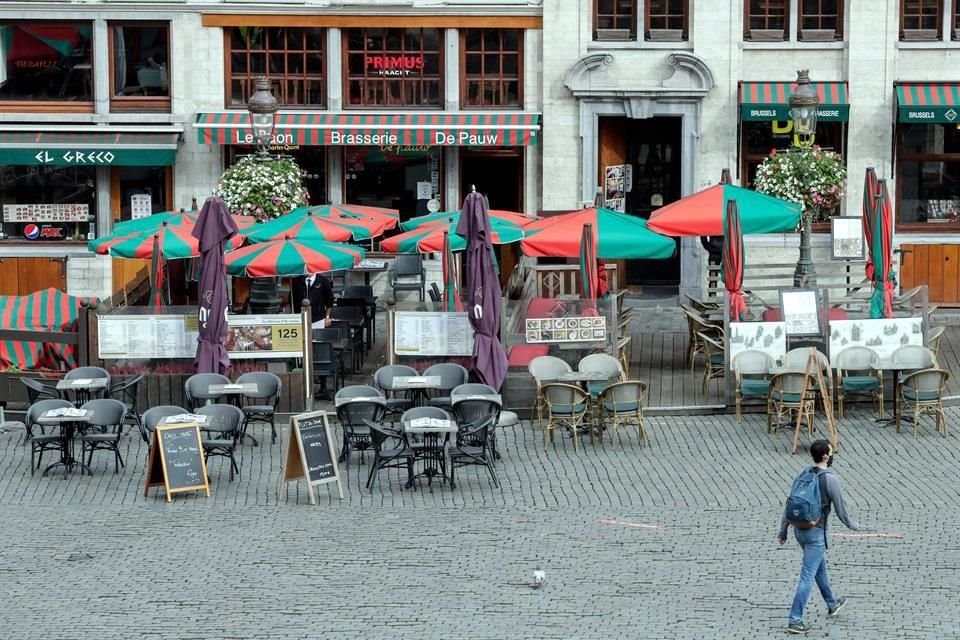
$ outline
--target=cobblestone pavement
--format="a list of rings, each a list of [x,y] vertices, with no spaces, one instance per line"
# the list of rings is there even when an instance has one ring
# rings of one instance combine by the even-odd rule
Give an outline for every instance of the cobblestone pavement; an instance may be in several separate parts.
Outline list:
[[[749,414],[739,426],[731,416],[648,418],[650,448],[642,448],[633,433],[618,446],[572,448],[573,440],[562,437],[545,453],[538,431],[528,425],[501,433],[500,489],[494,489],[482,471],[458,472],[458,487],[403,491],[399,472],[383,473],[372,492],[361,488],[368,466],[353,463],[347,472],[344,501],[322,486],[320,506],[310,507],[302,486],[290,485],[278,501],[281,444],[242,448],[242,477],[230,484],[225,464],[211,464],[212,498],[181,494],[169,505],[154,492],[143,498],[144,446],[137,437],[125,440],[126,469],[114,476],[107,453],[95,461],[94,477],[44,477],[29,475],[29,449],[18,444],[19,433],[0,433],[0,581],[0,639],[225,638],[315,639],[686,638],[750,639],[782,637],[801,558],[795,543],[782,548],[773,541],[780,508],[793,473],[809,458],[790,455],[787,434],[767,435],[763,416]],[[960,587],[958,436],[942,437],[927,426],[918,437],[876,426],[868,414],[856,414],[840,422],[843,444],[834,468],[843,480],[852,512],[868,528],[903,538],[831,538],[830,567],[835,590],[851,600],[838,619],[826,620],[824,604],[813,594],[807,616],[814,638],[960,638],[957,597]],[[547,585],[537,592],[526,586],[537,564],[546,571]],[[956,424],[958,411],[949,409],[949,423]],[[836,521],[833,532],[847,533]]]

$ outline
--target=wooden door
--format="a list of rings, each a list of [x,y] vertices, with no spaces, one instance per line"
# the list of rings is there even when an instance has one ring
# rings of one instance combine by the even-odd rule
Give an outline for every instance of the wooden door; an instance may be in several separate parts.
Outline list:
[[[960,245],[950,244],[910,244],[901,246],[901,267],[899,276],[901,290],[907,290],[917,286],[927,285],[930,303],[953,306],[960,305]]]
[[[0,295],[19,295],[18,258],[0,258]]]
[[[27,295],[31,293],[49,288],[55,288],[66,292],[66,258],[21,257],[16,259],[18,263],[19,295]]]

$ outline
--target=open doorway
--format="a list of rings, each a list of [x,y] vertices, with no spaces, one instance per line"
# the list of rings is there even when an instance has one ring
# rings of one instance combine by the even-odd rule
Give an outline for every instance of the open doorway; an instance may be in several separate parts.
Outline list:
[[[474,184],[479,192],[487,195],[490,208],[518,212],[522,211],[523,164],[521,152],[513,147],[504,149],[477,151],[466,149],[461,150],[461,202]]]

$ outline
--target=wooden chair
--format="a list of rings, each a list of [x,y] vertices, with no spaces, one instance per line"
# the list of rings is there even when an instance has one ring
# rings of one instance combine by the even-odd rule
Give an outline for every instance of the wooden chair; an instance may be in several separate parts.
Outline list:
[[[643,397],[647,388],[647,384],[641,381],[630,380],[607,386],[600,394],[598,400],[601,418],[601,425],[605,428],[598,431],[602,446],[605,432],[607,426],[611,429],[610,443],[614,444],[619,438],[617,429],[622,426],[636,426],[643,445],[649,445],[643,422]]]
[[[904,412],[913,410],[914,437],[916,437],[921,413],[934,415],[937,432],[942,431],[944,436],[948,435],[947,423],[943,411],[942,398],[949,372],[941,369],[927,369],[914,372],[904,376],[900,384],[900,401],[896,416],[896,429],[899,434],[901,417]]]
[[[733,359],[732,364],[736,379],[735,402],[737,424],[742,422],[742,404],[744,399],[752,397],[766,399],[769,395],[770,385],[769,372],[776,362],[768,353],[754,349],[749,349],[737,354]]]
[[[547,413],[547,418],[544,428],[544,449],[553,439],[553,431],[557,429],[568,429],[572,432],[575,450],[578,449],[579,430],[589,418],[590,412],[590,395],[580,387],[568,384],[556,383],[549,383],[542,386],[543,399]],[[593,444],[593,430],[589,429],[591,444]]]
[[[946,328],[945,326],[932,327],[928,333],[926,343],[926,347],[932,351],[935,358],[939,358],[939,344]]]
[[[686,308],[682,305],[681,310],[684,314],[688,322],[689,343],[688,344],[688,357],[692,374],[694,371],[697,354],[705,355],[705,347],[698,334],[702,334],[715,339],[723,337],[723,327],[712,323],[688,307]]]
[[[573,372],[571,366],[565,361],[554,356],[537,356],[528,363],[528,371],[533,379],[536,386],[535,404],[533,409],[536,413],[539,428],[543,431],[543,410],[545,405],[542,380],[552,379],[561,374]]]
[[[844,411],[844,403],[848,395],[868,395],[877,402],[878,416],[882,418],[884,409],[883,382],[882,371],[873,369],[873,365],[880,361],[878,354],[870,348],[861,346],[853,346],[842,350],[835,357],[837,372],[837,385],[838,415],[842,420]]]
[[[705,357],[705,364],[703,384],[703,393],[706,394],[708,386],[710,380],[723,378],[725,371],[725,349],[723,343],[701,332],[697,332],[697,339],[703,345]]]
[[[792,423],[797,412],[807,422],[808,434],[812,434],[814,422],[813,418],[815,397],[811,392],[810,385],[810,377],[804,372],[784,372],[773,376],[770,382],[770,393],[768,397],[767,417],[768,421],[768,433],[773,432],[775,423],[779,426],[785,416]]]

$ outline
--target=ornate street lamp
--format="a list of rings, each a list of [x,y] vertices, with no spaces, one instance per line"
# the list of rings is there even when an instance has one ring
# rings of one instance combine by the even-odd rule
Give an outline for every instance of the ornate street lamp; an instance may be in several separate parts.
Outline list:
[[[794,134],[794,145],[801,150],[808,149],[813,145],[816,131],[817,111],[820,102],[817,91],[810,82],[808,70],[799,70],[796,85],[789,98],[789,102]],[[794,286],[799,287],[805,284],[812,286],[816,286],[816,273],[811,257],[810,234],[811,216],[805,210],[801,218],[801,230],[799,256],[794,275]]]
[[[256,78],[255,92],[248,101],[247,108],[249,113],[252,133],[257,145],[260,159],[266,159],[270,157],[267,148],[272,140],[275,124],[275,117],[278,110],[278,101],[272,94],[270,82],[266,76]]]

